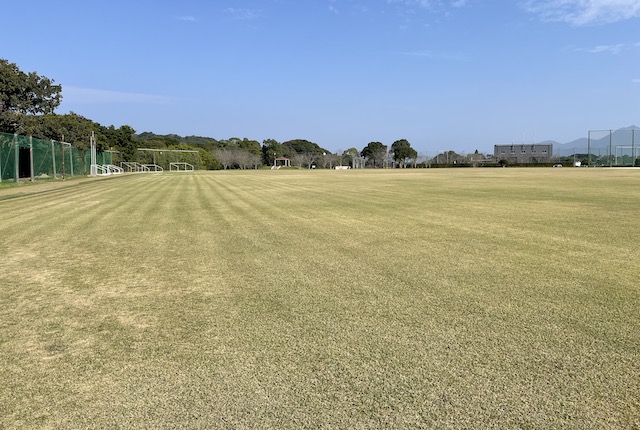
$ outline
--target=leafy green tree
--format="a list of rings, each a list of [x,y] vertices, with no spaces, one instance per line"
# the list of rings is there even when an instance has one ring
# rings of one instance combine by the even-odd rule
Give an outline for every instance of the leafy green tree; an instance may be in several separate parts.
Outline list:
[[[284,152],[286,156],[291,156],[295,153],[300,154],[313,154],[319,156],[325,153],[330,152],[322,148],[315,143],[302,139],[296,139],[288,141],[281,143],[286,148]]]
[[[365,157],[370,164],[374,167],[382,167],[383,163],[387,150],[387,146],[379,142],[375,141],[369,143],[361,152],[361,156]]]
[[[90,135],[94,131],[98,144],[98,149],[102,150],[111,146],[108,141],[111,135],[107,128],[91,120],[72,112],[72,113],[61,115],[54,114],[38,115],[30,115],[24,116],[21,133],[45,140],[49,139],[60,140],[71,143],[78,148],[83,149],[89,147]]]
[[[193,147],[204,149],[206,151],[213,151],[218,145],[218,141],[215,139],[207,137],[195,136],[187,136],[183,138],[180,138],[182,143],[185,143]]]
[[[411,147],[410,143],[405,139],[401,139],[394,142],[391,147],[392,152],[394,161],[398,163],[401,168],[406,167],[408,160],[417,158],[417,151]]]
[[[250,140],[246,138],[242,139],[238,144],[240,148],[249,153],[256,156],[260,156],[261,154],[261,147],[259,142],[254,140]]]
[[[228,139],[219,140],[219,148],[226,149],[234,149],[239,147],[240,145],[241,139],[240,139],[236,137],[232,137]]]
[[[131,127],[127,125],[122,126],[116,129],[113,125],[106,127],[102,127],[101,131],[105,138],[107,143],[111,149],[119,151],[122,159],[126,161],[132,160],[137,149],[136,141],[134,140],[135,130]]]
[[[264,139],[261,149],[262,155],[262,163],[268,166],[273,166],[275,158],[284,156],[284,149],[281,143],[280,143],[274,139]]]
[[[10,133],[23,132],[24,122],[24,116],[29,115],[52,114],[59,105],[62,97],[61,93],[62,89],[60,85],[56,85],[53,80],[39,75],[35,72],[26,73],[20,70],[16,64],[0,58],[0,131]]]
[[[343,152],[342,157],[342,163],[345,165],[354,166],[353,162],[354,158],[359,157],[359,151],[355,148],[351,147]]]
[[[35,115],[24,115],[21,133],[45,140],[52,139],[69,143],[80,149],[89,148],[90,133],[94,132],[97,140],[99,150],[110,149],[119,151],[123,160],[130,160],[139,145],[139,141],[135,140],[135,130],[129,126],[125,125],[118,128],[111,126],[107,127],[74,113],[60,115],[55,114]],[[167,147],[167,145],[160,146]]]

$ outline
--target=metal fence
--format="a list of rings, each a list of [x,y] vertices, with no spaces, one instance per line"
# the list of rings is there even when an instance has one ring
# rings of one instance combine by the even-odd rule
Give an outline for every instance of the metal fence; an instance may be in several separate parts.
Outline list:
[[[91,164],[91,156],[89,148],[84,149],[78,148],[69,143],[52,140],[43,140],[15,134],[0,133],[0,181],[12,181],[17,182],[23,179],[33,180],[54,178],[62,178],[66,176],[85,176],[90,174]],[[97,152],[97,164],[113,164],[112,152]]]
[[[589,130],[588,135],[586,152],[588,155],[588,165],[593,166],[640,166],[640,151],[638,147],[640,143],[640,130],[631,128],[626,129],[614,130]]]

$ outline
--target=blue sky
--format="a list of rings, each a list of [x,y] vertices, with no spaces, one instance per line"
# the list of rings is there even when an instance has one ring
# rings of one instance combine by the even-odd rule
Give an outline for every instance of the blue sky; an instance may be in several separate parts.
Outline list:
[[[276,140],[307,139],[333,151],[354,147],[361,149],[370,141],[392,142],[405,137],[419,153],[435,154],[438,150],[491,151],[494,144],[556,140],[562,143],[585,136],[588,129],[617,128],[640,123],[640,0],[543,0],[539,1],[455,0],[183,0],[37,1],[7,1],[3,6],[3,33],[0,56],[18,64],[23,71],[36,71],[63,85],[63,102],[57,113],[75,112],[105,125],[130,125],[138,132],[151,131],[159,134],[200,135],[220,139],[233,137]]]

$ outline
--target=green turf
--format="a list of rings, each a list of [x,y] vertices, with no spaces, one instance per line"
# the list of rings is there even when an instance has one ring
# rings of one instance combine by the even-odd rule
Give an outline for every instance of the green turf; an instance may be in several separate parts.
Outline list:
[[[48,187],[37,193],[38,185],[9,196],[10,190],[0,192],[0,428],[617,428],[640,428],[640,228],[640,170],[578,169],[432,169],[398,171],[262,171],[134,175]]]

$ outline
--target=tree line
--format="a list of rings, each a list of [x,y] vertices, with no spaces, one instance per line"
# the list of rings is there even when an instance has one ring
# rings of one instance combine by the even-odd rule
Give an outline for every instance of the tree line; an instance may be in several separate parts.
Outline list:
[[[137,148],[195,150],[200,154],[200,167],[206,169],[253,169],[263,166],[274,166],[276,158],[288,158],[293,166],[301,168],[332,168],[339,165],[379,168],[388,167],[416,167],[419,161],[418,154],[407,139],[399,139],[389,146],[377,141],[370,142],[360,150],[354,147],[334,153],[309,140],[299,139],[279,142],[274,139],[266,139],[261,143],[255,140],[235,137],[219,140],[213,138],[197,136],[159,135],[149,132],[137,133],[130,125],[124,125],[118,128],[103,125],[75,113],[61,114],[54,113],[62,101],[62,87],[53,80],[33,72],[25,73],[15,64],[0,58],[0,132],[28,135],[45,140],[51,139],[70,143],[81,149],[88,148],[91,132],[95,133],[99,150],[112,150],[118,152],[120,161],[133,161],[142,156]],[[430,163],[434,160],[439,164],[439,158],[424,161]]]

